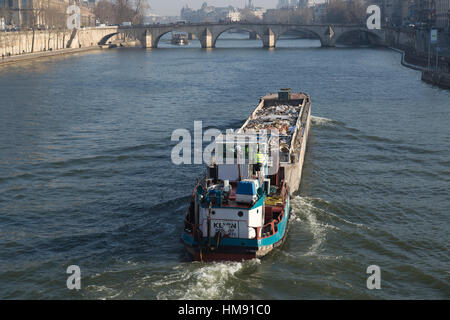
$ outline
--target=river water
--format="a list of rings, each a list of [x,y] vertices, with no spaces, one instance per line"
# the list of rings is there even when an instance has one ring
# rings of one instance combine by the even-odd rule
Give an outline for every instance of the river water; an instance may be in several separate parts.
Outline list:
[[[186,48],[173,47],[164,40],[158,50],[124,49],[52,58],[0,68],[0,299],[402,299],[450,299],[449,221],[450,143],[450,93],[422,82],[419,72],[401,67],[399,54],[387,49],[363,48],[318,48],[318,40],[282,40],[275,50],[261,49],[261,42],[238,39],[238,34],[218,39],[216,50],[202,50],[196,40]],[[313,118],[301,187],[294,199],[289,233],[285,246],[268,257],[247,262],[211,263],[190,262],[179,239],[190,193],[197,178],[205,169],[200,165],[177,166],[171,163],[172,131],[181,127],[193,131],[193,122],[202,120],[205,128],[238,128],[254,109],[261,95],[288,87],[311,94]],[[66,268],[77,264],[81,270],[81,290],[68,290]],[[381,290],[369,290],[366,285],[369,265],[378,265],[381,271]]]

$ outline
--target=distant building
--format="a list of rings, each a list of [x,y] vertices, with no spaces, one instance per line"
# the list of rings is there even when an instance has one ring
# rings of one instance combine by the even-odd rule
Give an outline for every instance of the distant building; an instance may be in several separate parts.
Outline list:
[[[423,1],[421,0],[375,0],[373,4],[375,4],[379,6],[381,10],[382,25],[394,26],[398,26],[410,24],[414,19],[413,9],[414,5],[414,1]]]
[[[264,15],[267,10],[267,9],[260,7],[255,7],[251,8],[253,15],[257,18],[261,20],[263,19]]]
[[[402,25],[401,9],[401,1],[403,0],[380,0],[375,3],[380,7],[381,11],[381,15],[382,23],[384,25],[396,26],[394,25]]]
[[[181,20],[180,16],[162,16],[154,13],[150,13],[145,16],[144,17],[143,23],[146,24],[166,24],[179,22]]]
[[[299,6],[299,2],[303,1],[301,0],[279,0],[277,7],[278,9],[282,9],[295,8]]]
[[[414,13],[415,17],[415,21],[418,22],[426,23],[432,25],[436,24],[435,23],[435,0],[415,0],[414,3],[415,12]]]
[[[327,20],[327,3],[323,2],[324,3],[317,3],[313,4],[312,9],[313,7],[313,23],[325,23]]]
[[[229,12],[227,17],[229,21],[233,22],[237,22],[241,20],[241,15],[240,11],[235,9],[235,10]]]
[[[278,9],[283,8],[288,8],[290,4],[290,1],[288,0],[279,0],[277,7]]]
[[[437,28],[442,29],[449,31],[450,6],[450,0],[435,0],[436,2],[435,25]]]
[[[27,28],[35,27],[44,28],[64,28],[69,15],[65,12],[71,4],[79,5],[81,12],[81,26],[90,26],[95,25],[95,17],[92,11],[92,8],[96,1],[82,0],[9,0],[0,0],[0,28]]]
[[[144,24],[154,24],[160,22],[160,21],[162,17],[159,15],[153,13],[149,13],[144,17],[144,21],[143,19]]]
[[[230,11],[234,11],[234,8],[232,7],[225,10],[222,8],[217,8],[213,6],[209,6],[205,1],[201,8],[197,10],[192,9],[187,6],[183,7],[181,11],[181,19],[186,20],[192,22],[216,22],[220,20],[223,20],[227,18]],[[226,14],[222,13],[226,10]]]
[[[383,24],[396,26],[413,24],[421,26],[428,26],[440,29],[448,30],[449,26],[450,8],[450,0],[378,0],[374,2],[381,7],[382,19]]]
[[[201,8],[197,10],[192,9],[187,6],[183,7],[181,11],[181,19],[184,20],[195,23],[198,22],[208,22],[231,21],[241,21],[241,14],[240,9],[232,6],[224,7],[219,7],[209,6],[205,1]],[[252,2],[248,3],[253,7],[251,8],[246,8],[254,11],[262,16],[258,10],[260,8],[254,8]]]

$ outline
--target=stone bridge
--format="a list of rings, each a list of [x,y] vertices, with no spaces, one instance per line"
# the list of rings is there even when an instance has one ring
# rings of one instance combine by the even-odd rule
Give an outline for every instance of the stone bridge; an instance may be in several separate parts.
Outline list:
[[[214,48],[217,40],[221,34],[231,29],[245,30],[261,39],[263,47],[272,48],[276,46],[277,41],[281,35],[291,31],[297,31],[307,33],[313,35],[319,39],[322,47],[333,47],[341,36],[350,32],[362,32],[366,34],[369,41],[374,44],[379,45],[385,45],[385,34],[384,30],[369,30],[365,25],[322,25],[278,24],[256,23],[237,22],[235,23],[208,23],[186,24],[143,25],[127,27],[123,26],[109,27],[103,28],[102,37],[97,44],[102,45],[107,44],[109,39],[113,36],[119,34],[123,34],[129,39],[139,40],[144,48],[157,48],[160,40],[162,36],[170,32],[183,32],[188,33],[196,38],[200,41],[202,48]]]

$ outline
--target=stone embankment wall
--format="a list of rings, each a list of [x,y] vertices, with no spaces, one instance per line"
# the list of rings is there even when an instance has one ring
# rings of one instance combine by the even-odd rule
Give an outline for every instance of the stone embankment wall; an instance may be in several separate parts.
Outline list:
[[[109,27],[107,28],[86,28],[74,31],[68,30],[43,30],[11,32],[0,32],[0,56],[9,56],[35,52],[40,52],[58,50],[66,48],[82,48],[98,46],[98,42],[104,37],[115,32],[118,27]],[[119,40],[122,35],[117,35],[107,40],[113,42]]]
[[[405,50],[415,48],[418,37],[416,30],[396,29],[385,29],[386,37],[386,43],[388,46]]]
[[[430,36],[430,31],[425,29],[399,28],[386,28],[385,31],[386,42],[387,46],[396,48],[401,49],[405,51],[410,51],[419,54],[428,53]],[[448,46],[444,40],[449,36],[441,32],[439,35],[439,47],[444,48]]]
[[[422,29],[398,28],[396,29],[386,29],[386,42],[387,46],[403,50],[405,53],[404,58],[405,62],[424,68],[428,67],[429,36],[430,37],[429,31]],[[450,72],[450,56],[443,51],[442,50],[439,56],[439,69],[444,72]],[[434,66],[436,58],[437,57],[434,48],[431,52],[430,57],[431,65]]]

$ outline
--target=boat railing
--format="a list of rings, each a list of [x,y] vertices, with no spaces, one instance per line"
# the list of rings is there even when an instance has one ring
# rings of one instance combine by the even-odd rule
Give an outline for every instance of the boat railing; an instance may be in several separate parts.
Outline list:
[[[284,207],[280,215],[275,219],[269,222],[263,226],[261,227],[256,228],[257,230],[257,239],[261,239],[266,238],[272,236],[278,232],[278,225],[282,220],[284,216],[285,212],[285,208]],[[288,191],[288,189],[285,182],[283,181],[281,192],[281,196],[283,205],[285,205],[285,202]]]
[[[189,221],[188,218],[190,214],[191,206],[188,208],[184,222],[184,231],[189,234],[193,235],[196,229],[197,230],[199,226]],[[206,176],[204,176],[200,179],[197,179],[196,185],[195,186],[192,192],[192,198],[195,198],[195,194],[198,186],[202,186],[206,185]]]

